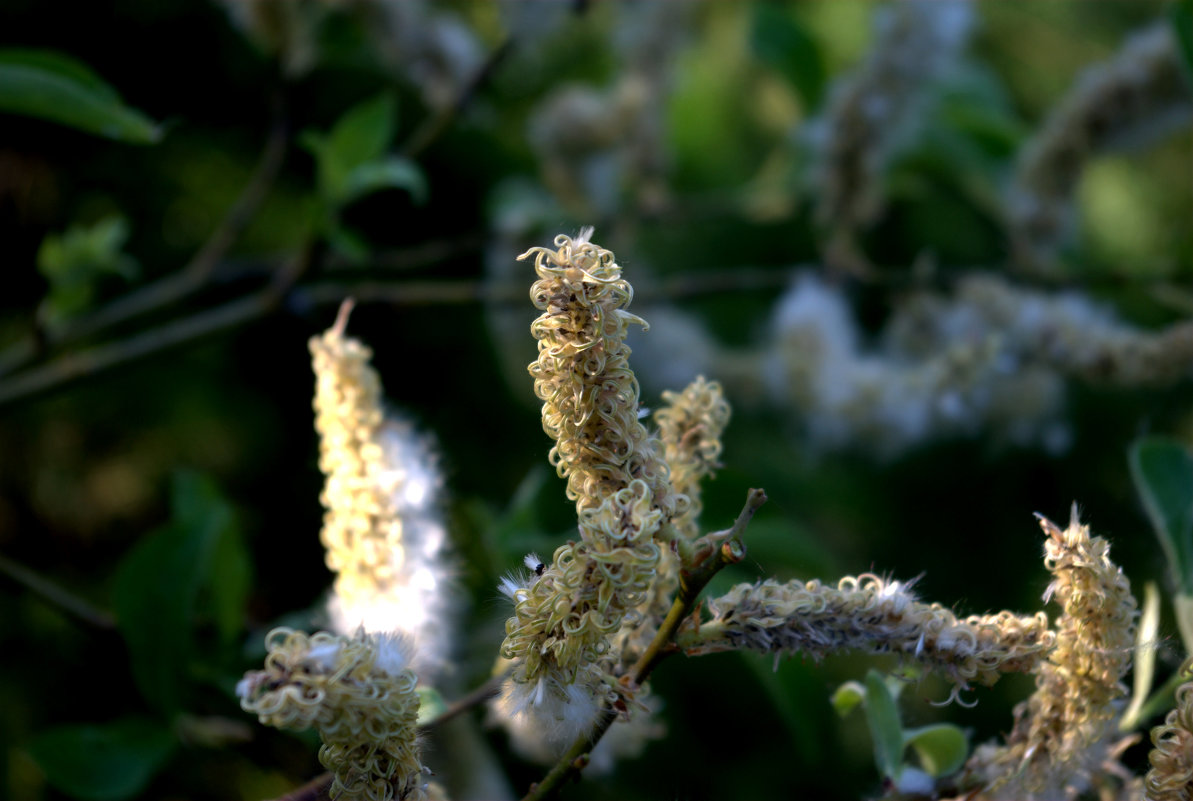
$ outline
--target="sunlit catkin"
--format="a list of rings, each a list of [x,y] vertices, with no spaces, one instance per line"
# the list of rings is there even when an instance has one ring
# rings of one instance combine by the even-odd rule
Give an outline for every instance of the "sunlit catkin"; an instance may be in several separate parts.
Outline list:
[[[323,632],[312,635],[279,627],[266,636],[267,655],[264,670],[246,674],[237,689],[243,709],[257,715],[263,724],[285,729],[316,728],[323,742],[318,757],[334,777],[329,797],[349,801],[420,801],[427,796],[417,742],[418,695],[415,691],[417,679],[408,666],[401,642],[392,635],[359,633],[352,638]]]
[[[687,499],[687,506],[671,520],[675,534],[690,541],[699,536],[698,523],[701,510],[701,482],[718,468],[722,447],[721,437],[732,413],[720,384],[699,376],[681,392],[663,391],[663,405],[654,414],[662,454],[669,468],[673,490]],[[669,609],[679,584],[679,557],[672,549],[663,549],[657,569],[657,576],[648,595],[637,608],[634,621],[626,623],[614,637],[614,645],[623,663],[632,663],[647,647]]]
[[[1148,757],[1152,767],[1144,778],[1147,801],[1190,801],[1193,797],[1193,657],[1189,657],[1181,666],[1180,673],[1186,680],[1176,691],[1176,708],[1169,712],[1163,725],[1151,729],[1151,739],[1154,747]]]
[[[1044,599],[1055,599],[1064,609],[1056,624],[1056,645],[1036,673],[1036,692],[1015,710],[1015,723],[1005,746],[983,746],[976,749],[966,768],[970,779],[986,787],[981,797],[995,799],[1044,799],[1073,797],[1085,791],[1113,758],[1113,747],[1119,738],[1116,722],[1126,690],[1121,681],[1131,662],[1137,606],[1123,571],[1110,560],[1107,540],[1091,536],[1088,526],[1080,524],[1075,505],[1069,526],[1063,530],[1042,517],[1041,523],[1046,535],[1045,566],[1054,575]]]
[[[1029,672],[1038,667],[1055,641],[1045,615],[1018,616],[1008,612],[960,618],[940,604],[920,602],[904,583],[864,574],[841,579],[835,587],[815,581],[779,583],[771,579],[755,584],[739,584],[723,596],[708,601],[712,619],[696,629],[681,633],[676,642],[690,655],[729,650],[751,650],[764,653],[797,653],[817,658],[836,652],[892,653],[930,669],[953,682],[957,693],[971,682],[992,685],[1003,672]]]
[[[314,401],[316,428],[320,436],[320,467],[327,480],[320,500],[326,508],[322,533],[328,567],[337,574],[329,610],[334,629],[346,635],[362,626],[369,631],[396,631],[415,641],[419,669],[426,672],[445,660],[451,628],[446,623],[442,552],[446,534],[437,509],[440,480],[431,446],[405,421],[383,414],[380,378],[370,365],[371,349],[343,333],[349,307],[346,303],[335,326],[309,342],[317,384]]]
[[[533,248],[519,258],[533,257],[538,278],[530,291],[534,304],[542,313],[531,325],[540,357],[529,366],[537,396],[543,401],[542,426],[555,442],[549,459],[567,483],[567,496],[577,504],[579,540],[558,547],[549,566],[525,588],[514,588],[515,613],[507,623],[501,655],[516,662],[497,710],[503,715],[533,715],[562,742],[588,726],[611,685],[599,661],[609,650],[609,638],[650,589],[661,553],[654,537],[687,502],[672,493],[667,467],[639,418],[639,388],[630,366],[625,338],[629,324],[646,324],[625,310],[633,295],[611,253],[589,241],[590,228],[574,239],[560,234],[555,240],[556,249]]]

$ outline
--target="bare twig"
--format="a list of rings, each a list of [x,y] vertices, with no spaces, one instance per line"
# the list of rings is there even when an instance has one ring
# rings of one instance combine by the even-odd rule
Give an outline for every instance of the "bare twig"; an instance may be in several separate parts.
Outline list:
[[[285,795],[274,800],[276,801],[322,801],[329,798],[329,792],[333,778],[330,772],[326,772],[317,776],[300,787]]]
[[[269,287],[231,302],[135,335],[126,339],[65,355],[5,380],[0,386],[0,406],[178,345],[244,323],[277,307],[286,295],[290,286],[317,256],[313,247],[306,247],[300,256],[278,273]]]
[[[492,75],[500,64],[513,50],[514,42],[512,37],[508,37],[494,49],[486,60],[463,87],[455,101],[424,121],[415,131],[401,149],[402,155],[412,158],[420,154],[446,130],[452,122],[467,106],[480,88]]]
[[[41,597],[53,605],[62,609],[88,624],[104,630],[113,630],[116,626],[115,619],[108,613],[26,567],[0,554],[0,572]]]
[[[440,714],[420,727],[420,732],[425,733],[430,731],[494,697],[499,693],[507,674],[503,673],[491,678],[486,682],[455,701],[451,704]]]
[[[754,514],[768,498],[762,489],[750,489],[744,506],[733,526],[727,530],[707,535],[696,542],[680,570],[680,587],[671,608],[652,641],[622,681],[634,689],[644,683],[661,660],[674,651],[672,640],[694,606],[700,593],[712,578],[724,567],[741,561],[746,553],[741,537]],[[565,783],[578,775],[588,763],[588,756],[618,716],[614,710],[605,708],[593,731],[580,735],[542,780],[532,786],[522,801],[541,801],[557,797]]]

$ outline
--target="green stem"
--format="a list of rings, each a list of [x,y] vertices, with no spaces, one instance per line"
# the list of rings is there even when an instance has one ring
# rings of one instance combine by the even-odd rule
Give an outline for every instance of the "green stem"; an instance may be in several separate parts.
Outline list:
[[[663,658],[675,652],[672,642],[676,633],[689,615],[699,595],[711,579],[727,565],[738,563],[744,558],[746,550],[741,538],[752,517],[768,498],[762,489],[750,489],[746,502],[732,528],[709,534],[694,543],[690,561],[685,560],[680,572],[680,588],[668,613],[648,647],[623,679],[631,689],[641,686]],[[541,801],[557,797],[566,782],[579,774],[588,763],[588,755],[617,718],[617,712],[606,707],[591,732],[580,735],[540,782],[533,784],[523,801]]]

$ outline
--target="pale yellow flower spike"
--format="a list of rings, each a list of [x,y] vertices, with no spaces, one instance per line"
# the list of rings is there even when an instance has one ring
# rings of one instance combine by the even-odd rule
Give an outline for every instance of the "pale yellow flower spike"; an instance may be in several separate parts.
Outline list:
[[[343,335],[351,304],[345,303],[334,327],[309,341],[317,387],[314,399],[315,425],[320,437],[319,467],[327,479],[320,499],[326,509],[321,536],[329,569],[336,573],[335,593],[346,601],[360,595],[372,595],[393,580],[395,566],[402,562],[401,521],[389,521],[388,502],[377,478],[386,470],[378,437],[384,418],[381,403],[381,385],[377,374],[370,365],[372,350],[358,340]]]
[[[321,535],[328,567],[337,574],[329,610],[334,630],[349,635],[362,625],[367,631],[397,631],[411,638],[417,647],[417,666],[424,674],[438,667],[447,655],[451,630],[447,620],[441,554],[447,535],[436,505],[440,480],[431,447],[406,421],[383,414],[381,381],[370,364],[372,349],[344,333],[352,302],[343,304],[334,327],[309,341],[316,381],[314,402],[316,428],[320,436],[320,467],[326,478],[321,500],[326,510]]]
[[[428,797],[417,741],[418,694],[414,691],[418,679],[406,666],[406,656],[399,641],[390,635],[358,633],[354,638],[322,632],[312,635],[279,627],[266,636],[267,654],[264,671],[248,673],[237,687],[243,709],[257,715],[263,724],[286,729],[317,729],[323,742],[319,755],[321,763],[335,775],[329,797],[346,801],[423,801]]]
[[[654,539],[671,518],[686,508],[686,499],[672,493],[667,467],[638,417],[639,386],[628,364],[629,349],[624,342],[629,324],[646,324],[625,310],[633,295],[612,253],[590,242],[591,228],[574,239],[562,234],[555,239],[556,249],[534,248],[518,258],[534,257],[537,278],[530,296],[542,314],[531,325],[540,356],[529,368],[537,395],[543,402],[543,428],[555,441],[549,459],[567,483],[567,496],[576,502],[580,540],[557,548],[551,564],[526,588],[513,593],[516,614],[508,620],[501,655],[517,662],[499,708],[514,716],[528,711],[540,718],[542,710],[560,723],[557,740],[581,731],[600,706],[593,697],[609,695],[608,678],[598,660],[609,651],[609,637],[620,628],[626,613],[644,599],[654,578],[661,551]]]
[[[1151,730],[1151,739],[1154,747],[1148,757],[1152,767],[1145,777],[1146,801],[1190,801],[1193,797],[1193,657],[1189,657],[1181,666],[1180,672],[1187,680],[1176,689],[1176,708],[1169,712],[1163,725]]]
[[[1035,694],[1015,709],[1015,724],[1005,746],[983,746],[975,750],[966,769],[970,779],[987,786],[980,798],[1032,799],[1069,797],[1084,792],[1112,760],[1119,737],[1115,723],[1127,691],[1121,681],[1130,666],[1137,613],[1127,578],[1109,558],[1109,544],[1100,537],[1091,537],[1089,527],[1080,524],[1075,504],[1070,523],[1064,530],[1042,517],[1040,522],[1046,534],[1045,565],[1054,577],[1044,596],[1060,603],[1064,609],[1056,624],[1056,645],[1037,673]]]

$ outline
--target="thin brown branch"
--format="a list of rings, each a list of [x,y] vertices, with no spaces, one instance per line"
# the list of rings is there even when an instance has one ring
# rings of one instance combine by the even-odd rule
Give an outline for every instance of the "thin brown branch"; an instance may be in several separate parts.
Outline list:
[[[30,569],[0,554],[0,572],[39,596],[51,604],[71,614],[80,620],[94,627],[105,630],[113,630],[117,627],[113,616]]]
[[[333,779],[331,772],[326,772],[317,776],[300,787],[273,801],[323,801],[329,798],[329,792]]]
[[[455,101],[425,120],[401,149],[402,154],[408,158],[413,158],[419,155],[446,131],[455,118],[464,111],[480,88],[489,80],[503,60],[512,52],[514,45],[513,37],[508,37],[494,49],[486,60],[463,86]]]
[[[229,329],[261,316],[278,307],[292,285],[317,256],[314,248],[308,247],[290,264],[280,270],[269,287],[225,304],[135,335],[122,340],[67,354],[5,380],[0,386],[0,406],[17,401],[194,340]]]
[[[503,673],[491,678],[486,682],[455,701],[436,717],[420,727],[420,733],[426,733],[436,728],[494,697],[499,693],[507,674]]]
[[[288,126],[279,101],[275,101],[277,109],[267,140],[252,176],[225,216],[188,264],[180,271],[134,290],[71,323],[59,333],[40,332],[14,344],[0,354],[0,375],[8,375],[35,360],[44,349],[61,347],[94,336],[130,320],[179,302],[204,287],[228,251],[252,220],[274,182],[285,158],[289,140]]]

